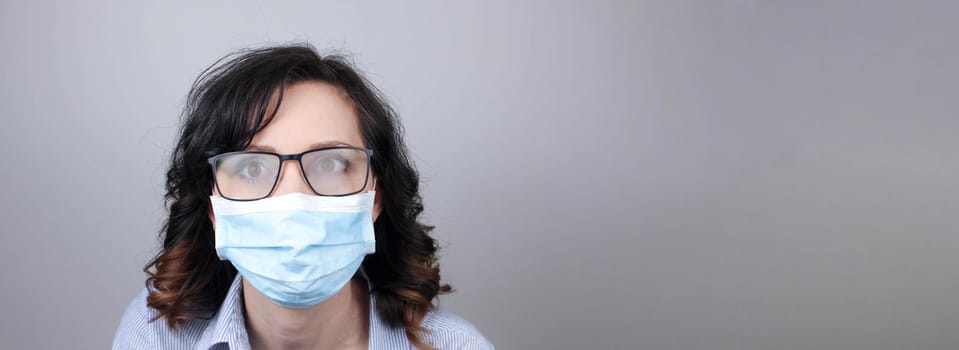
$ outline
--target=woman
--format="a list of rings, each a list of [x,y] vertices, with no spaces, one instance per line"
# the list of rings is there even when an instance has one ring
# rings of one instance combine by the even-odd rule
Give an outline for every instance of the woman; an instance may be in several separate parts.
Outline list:
[[[169,217],[162,230],[163,248],[143,269],[149,276],[142,292],[129,304],[114,339],[113,349],[493,349],[492,344],[469,322],[432,304],[434,298],[453,289],[440,281],[436,242],[427,234],[434,228],[416,221],[423,208],[418,190],[418,175],[405,149],[398,120],[375,89],[341,57],[318,55],[311,45],[304,44],[239,51],[222,59],[200,74],[189,95],[166,184]]]

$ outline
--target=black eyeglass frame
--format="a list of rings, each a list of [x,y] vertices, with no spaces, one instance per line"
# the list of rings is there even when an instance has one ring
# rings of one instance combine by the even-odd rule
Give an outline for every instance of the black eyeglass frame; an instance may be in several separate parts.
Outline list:
[[[368,185],[372,164],[373,150],[361,147],[344,145],[318,148],[309,150],[296,154],[281,154],[265,151],[241,151],[221,153],[210,157],[207,160],[212,169],[214,182],[214,185],[222,197],[234,201],[253,201],[263,199],[269,197],[275,189],[282,171],[283,162],[289,160],[295,160],[298,162],[301,174],[303,178],[307,183],[311,190],[317,195],[331,197],[339,197],[351,195],[362,192]],[[365,173],[363,186],[359,190],[350,193],[334,195],[327,195],[319,193],[310,182],[308,177],[305,172],[302,162],[302,157],[307,154],[331,149],[350,149],[362,151],[367,155],[366,173]],[[236,199],[225,196],[220,190],[218,182],[216,179],[216,162],[220,159],[235,154],[263,154],[275,156],[280,159],[278,170],[270,190],[265,196],[252,199]]]

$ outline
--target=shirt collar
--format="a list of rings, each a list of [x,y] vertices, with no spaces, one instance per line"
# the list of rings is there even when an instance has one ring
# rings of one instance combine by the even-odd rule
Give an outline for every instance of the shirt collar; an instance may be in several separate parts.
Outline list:
[[[218,311],[206,326],[196,346],[196,350],[208,350],[217,344],[225,342],[230,345],[230,349],[250,349],[243,311],[242,282],[242,275],[237,273]],[[356,277],[366,282],[369,291],[372,291],[372,284],[361,264]],[[371,323],[376,323],[375,302],[374,295],[370,292],[370,315]],[[372,335],[369,343],[373,343]]]
[[[243,312],[242,283],[241,275],[237,273],[229,289],[227,294],[215,316],[209,321],[202,334],[200,339],[197,343],[196,350],[208,350],[216,344],[225,342],[229,344],[231,349],[250,349]]]

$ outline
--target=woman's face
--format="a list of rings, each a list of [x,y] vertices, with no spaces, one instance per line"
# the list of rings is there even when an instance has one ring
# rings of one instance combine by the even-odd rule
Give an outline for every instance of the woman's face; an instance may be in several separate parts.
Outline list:
[[[359,120],[354,107],[347,94],[339,88],[323,82],[309,81],[287,86],[279,109],[270,123],[253,137],[251,144],[245,151],[261,150],[284,154],[294,154],[325,146],[348,145],[366,147],[360,132]],[[279,178],[271,197],[296,192],[315,195],[304,179],[296,161],[286,161],[281,165]],[[373,213],[374,222],[380,213],[380,191],[375,194]],[[371,188],[373,180],[371,171],[366,190]],[[214,185],[214,195],[220,196]],[[215,223],[211,209],[210,214],[211,221]],[[266,111],[271,111],[275,107],[271,105]]]

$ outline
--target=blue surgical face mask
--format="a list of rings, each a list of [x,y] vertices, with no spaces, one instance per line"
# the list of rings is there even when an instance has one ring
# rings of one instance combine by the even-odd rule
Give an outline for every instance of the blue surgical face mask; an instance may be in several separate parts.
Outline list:
[[[290,308],[303,308],[318,304],[335,294],[348,283],[360,266],[365,255],[375,253],[375,243],[372,214],[375,190],[347,196],[331,197],[293,193],[252,201],[233,201],[221,197],[211,196],[215,221],[215,250],[221,260],[229,260],[243,277],[261,293],[277,304]]]

